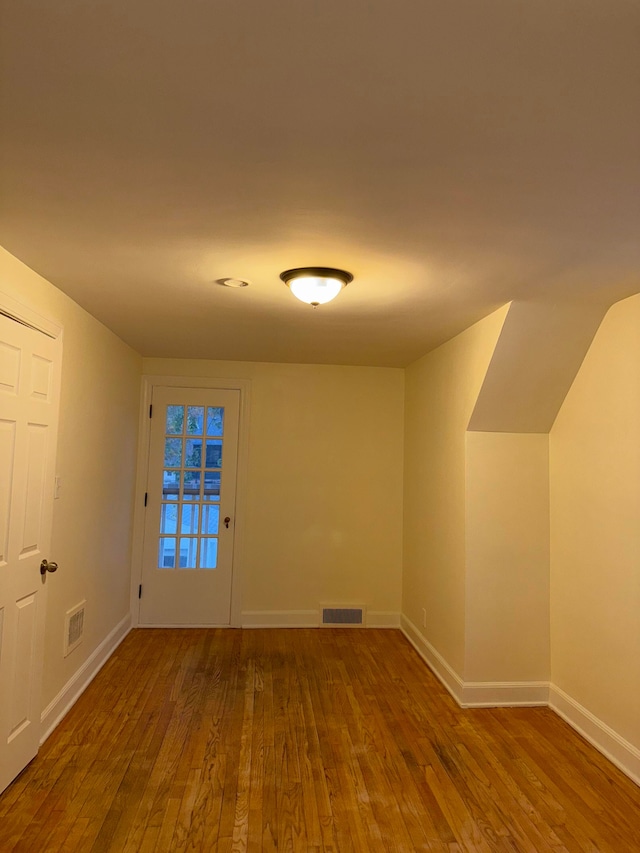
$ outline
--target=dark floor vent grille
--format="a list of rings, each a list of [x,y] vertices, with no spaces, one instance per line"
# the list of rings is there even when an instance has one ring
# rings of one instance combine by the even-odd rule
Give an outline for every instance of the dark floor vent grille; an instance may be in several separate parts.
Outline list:
[[[360,607],[322,607],[322,625],[364,626],[364,608]]]

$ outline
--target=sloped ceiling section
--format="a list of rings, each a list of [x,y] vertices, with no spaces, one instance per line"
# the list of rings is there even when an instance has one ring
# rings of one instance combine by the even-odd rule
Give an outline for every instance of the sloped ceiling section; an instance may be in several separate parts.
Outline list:
[[[521,433],[548,433],[609,305],[577,303],[568,301],[551,303],[515,302],[511,304],[471,418],[468,427],[470,431]]]

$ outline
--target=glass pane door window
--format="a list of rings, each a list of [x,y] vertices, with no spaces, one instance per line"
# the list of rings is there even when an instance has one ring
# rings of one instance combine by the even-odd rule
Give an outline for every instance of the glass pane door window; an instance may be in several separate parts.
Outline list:
[[[164,460],[158,543],[158,569],[215,570],[218,564],[218,541],[220,530],[220,505],[224,443],[225,409],[221,406],[189,405],[170,404],[164,407]]]

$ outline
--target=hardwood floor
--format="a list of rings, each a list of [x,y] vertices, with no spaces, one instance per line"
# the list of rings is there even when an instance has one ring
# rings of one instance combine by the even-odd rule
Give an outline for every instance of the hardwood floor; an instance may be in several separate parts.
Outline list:
[[[391,851],[601,851],[605,853],[640,851],[640,790],[548,709],[460,710],[398,630],[139,630],[132,632],[42,748],[38,757],[0,798],[0,851],[51,851],[204,851],[332,851],[336,853]]]

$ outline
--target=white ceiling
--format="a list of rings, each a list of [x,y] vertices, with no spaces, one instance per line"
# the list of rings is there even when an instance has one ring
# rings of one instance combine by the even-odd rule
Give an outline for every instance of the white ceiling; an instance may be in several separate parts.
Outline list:
[[[152,356],[404,366],[508,300],[609,302],[640,290],[640,7],[638,0],[55,0],[23,0],[3,5],[1,244],[88,309],[142,354]],[[277,276],[286,268],[308,265],[339,266],[356,277],[335,302],[315,310],[296,301]],[[250,279],[251,287],[233,291],[212,283],[225,276]]]

